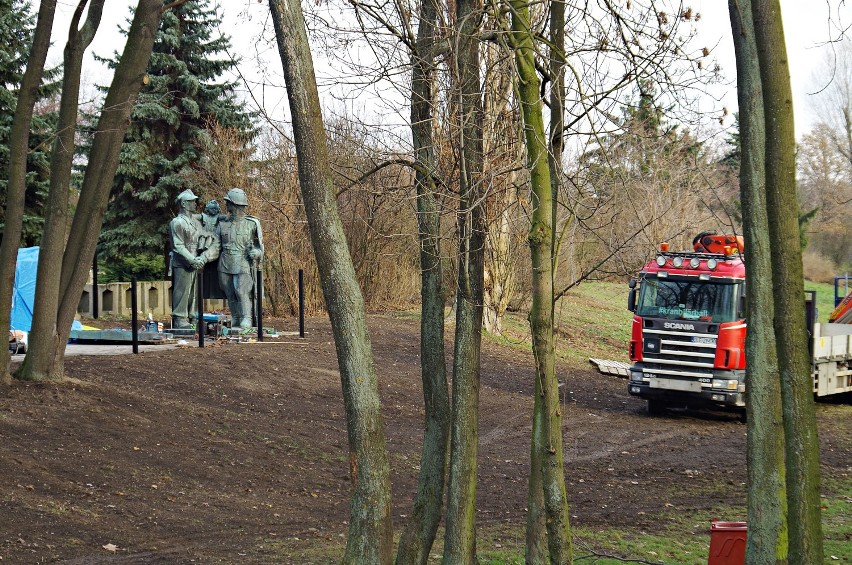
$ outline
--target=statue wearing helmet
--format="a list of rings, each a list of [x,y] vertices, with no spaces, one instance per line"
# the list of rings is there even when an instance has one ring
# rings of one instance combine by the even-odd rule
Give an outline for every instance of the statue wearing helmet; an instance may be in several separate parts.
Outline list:
[[[248,201],[245,191],[238,188],[231,188],[224,197],[228,215],[217,222],[216,233],[220,248],[218,269],[220,285],[226,295],[231,313],[231,326],[239,326],[244,329],[252,327],[252,295],[256,296],[255,285],[260,283],[253,278],[263,256],[262,232],[259,220],[245,213]]]

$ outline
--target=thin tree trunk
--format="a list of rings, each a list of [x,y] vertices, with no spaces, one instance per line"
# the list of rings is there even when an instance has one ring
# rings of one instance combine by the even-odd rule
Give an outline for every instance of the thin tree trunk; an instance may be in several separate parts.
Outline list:
[[[766,128],[766,165],[767,206],[771,247],[773,251],[773,283],[776,299],[775,331],[781,380],[782,406],[785,430],[789,541],[789,558],[791,563],[813,564],[823,560],[821,525],[819,451],[805,321],[803,279],[796,188],[795,138],[792,96],[779,0],[754,0],[752,7],[763,94]]]
[[[39,256],[33,312],[33,321],[30,343],[30,351],[15,377],[25,380],[49,380],[62,378],[62,373],[52,373],[54,353],[60,346],[61,333],[57,325],[57,312],[59,299],[60,269],[65,243],[69,205],[69,194],[73,162],[83,56],[95,35],[102,15],[104,0],[94,0],[88,10],[86,21],[82,28],[78,29],[87,0],[81,0],[73,14],[63,60],[63,82],[56,138],[52,150],[50,169],[50,186],[45,208],[45,220]]]
[[[532,196],[532,214],[529,238],[532,267],[532,307],[529,315],[536,368],[536,387],[540,396],[540,415],[534,415],[533,421],[540,419],[541,430],[540,439],[532,453],[540,462],[546,521],[548,556],[551,564],[572,563],[572,549],[564,469],[562,442],[562,418],[555,367],[554,332],[553,243],[553,211],[554,205],[546,138],[539,95],[539,81],[535,65],[535,46],[529,18],[529,7],[525,0],[512,0],[512,32],[518,76],[519,100],[523,118]]]
[[[564,144],[564,78],[565,56],[564,52],[565,24],[565,3],[561,0],[554,0],[550,5],[550,22],[549,68],[551,84],[550,91],[550,129],[548,162],[553,203],[557,201],[562,174],[562,156]],[[545,441],[542,435],[543,406],[540,379],[536,379],[531,450],[531,461],[528,494],[528,506],[525,561],[528,565],[546,562],[548,554],[547,545],[546,512],[544,506],[544,492],[541,475],[542,471],[542,460],[537,448]],[[551,254],[555,248],[556,206],[551,206]],[[555,272],[556,265],[555,260],[551,265]]]
[[[741,145],[740,186],[746,251],[748,332],[746,337],[748,398],[747,407],[748,513],[747,562],[755,564],[786,563],[787,553],[786,494],[784,452],[784,433],[781,410],[780,379],[773,326],[774,304],[769,228],[766,206],[765,162],[765,128],[761,82],[750,0],[730,0],[729,5],[736,57]]]
[[[269,0],[270,7],[284,73],[292,116],[298,163],[298,174],[325,300],[334,331],[338,362],[340,366],[350,452],[350,463],[354,488],[351,500],[349,533],[343,564],[388,564],[392,562],[393,542],[389,466],[378,392],[378,385],[365,316],[364,303],[347,245],[334,194],[326,141],[313,65],[306,32],[304,17],[298,0]]]
[[[0,335],[7,336],[10,328],[12,297],[18,248],[21,240],[26,190],[26,166],[30,132],[35,103],[38,99],[38,90],[41,83],[55,14],[56,0],[42,0],[33,37],[33,42],[19,91],[9,142],[9,164],[5,216],[2,242],[0,246]],[[9,349],[5,346],[0,349],[0,380],[9,381],[8,371],[10,358]]]
[[[477,480],[479,386],[481,341],[482,337],[485,217],[482,181],[483,155],[483,116],[480,77],[479,33],[482,16],[482,0],[458,0],[456,11],[455,62],[459,91],[460,146],[461,164],[460,168],[459,255],[452,393],[453,402],[447,519],[443,563],[447,565],[464,565],[476,563],[476,539],[475,512]]]
[[[424,396],[425,424],[418,488],[412,513],[400,539],[396,560],[397,565],[418,564],[425,565],[428,561],[442,513],[448,449],[450,410],[444,340],[444,305],[442,291],[442,272],[440,252],[440,216],[434,193],[433,173],[435,164],[433,135],[432,94],[435,82],[434,48],[437,19],[437,6],[435,0],[421,0],[416,50],[412,55],[412,78],[411,127],[416,164],[415,177],[420,248],[422,305],[421,310],[421,375]]]
[[[483,89],[483,148],[484,170],[488,172],[492,195],[488,199],[495,216],[487,218],[488,230],[487,234],[484,279],[483,323],[485,330],[492,335],[501,335],[505,313],[514,290],[514,270],[516,266],[516,251],[512,245],[512,221],[518,213],[518,202],[515,184],[516,171],[513,166],[523,147],[521,143],[515,143],[517,119],[512,107],[514,86],[514,68],[510,50],[505,40],[487,43],[482,46],[484,72]],[[487,6],[489,27],[501,30],[508,26],[508,14],[501,12],[499,3]],[[512,169],[505,172],[506,164],[512,162]]]
[[[130,114],[137,95],[143,84],[163,8],[162,0],[139,0],[129,31],[124,51],[114,74],[96,130],[79,198],[62,259],[58,309],[54,314],[58,337],[54,345],[45,341],[33,343],[28,356],[49,358],[49,369],[43,372],[50,378],[60,378],[64,371],[64,356],[66,344],[96,246],[123,139],[130,122]],[[47,362],[40,359],[37,364],[40,368]]]

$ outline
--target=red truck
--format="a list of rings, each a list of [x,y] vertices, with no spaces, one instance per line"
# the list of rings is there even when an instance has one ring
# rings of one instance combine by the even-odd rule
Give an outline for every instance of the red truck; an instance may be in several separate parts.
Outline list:
[[[702,233],[694,239],[692,251],[671,252],[664,243],[656,258],[645,265],[637,278],[630,281],[628,308],[634,313],[629,353],[633,365],[629,372],[628,393],[647,400],[649,414],[658,414],[670,406],[705,406],[743,409],[746,401],[745,371],[746,367],[745,342],[747,323],[744,312],[746,276],[742,237]],[[820,396],[852,391],[852,324],[816,324],[815,293],[810,291],[806,306],[815,395]]]

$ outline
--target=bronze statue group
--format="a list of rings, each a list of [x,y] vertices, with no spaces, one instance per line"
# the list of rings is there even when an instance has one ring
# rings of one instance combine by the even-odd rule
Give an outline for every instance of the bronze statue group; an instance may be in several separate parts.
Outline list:
[[[188,188],[176,197],[179,213],[169,224],[169,235],[171,246],[171,270],[173,274],[172,313],[172,327],[176,329],[192,329],[200,313],[194,311],[196,287],[199,272],[208,264],[217,262],[215,277],[205,278],[205,289],[212,287],[204,296],[214,298],[220,296],[217,291],[221,290],[227,300],[231,315],[231,327],[252,328],[253,312],[253,297],[257,286],[256,274],[263,255],[262,231],[259,220],[247,214],[248,200],[245,191],[239,188],[231,188],[224,197],[227,214],[220,214],[221,210],[216,200],[209,201],[200,215],[196,213],[198,197]]]

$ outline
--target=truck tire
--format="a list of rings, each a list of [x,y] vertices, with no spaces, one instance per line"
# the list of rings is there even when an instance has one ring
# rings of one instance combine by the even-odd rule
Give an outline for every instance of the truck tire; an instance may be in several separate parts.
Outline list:
[[[647,404],[648,414],[651,416],[660,416],[664,414],[667,407],[668,403],[662,400],[656,399],[648,399]]]

